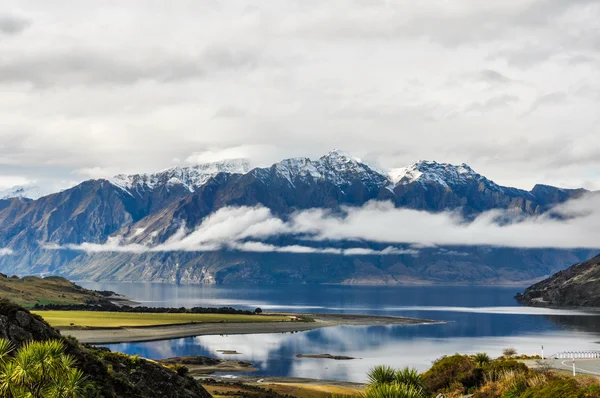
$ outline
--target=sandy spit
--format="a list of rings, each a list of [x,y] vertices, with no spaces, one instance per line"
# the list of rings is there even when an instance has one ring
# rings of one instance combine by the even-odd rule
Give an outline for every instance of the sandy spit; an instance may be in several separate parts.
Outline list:
[[[305,331],[326,327],[346,325],[362,326],[383,325],[413,325],[441,323],[437,321],[413,318],[363,315],[329,314],[310,314],[286,313],[286,315],[309,316],[316,322],[273,322],[251,323],[203,323],[183,324],[149,327],[131,327],[104,329],[62,330],[61,334],[70,335],[78,339],[81,343],[98,344],[105,344],[152,341],[206,335],[258,334],[263,333],[275,333]]]

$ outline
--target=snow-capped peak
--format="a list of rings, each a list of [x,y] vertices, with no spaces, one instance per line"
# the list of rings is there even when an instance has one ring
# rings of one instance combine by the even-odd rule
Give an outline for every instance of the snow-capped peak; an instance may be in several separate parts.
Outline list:
[[[321,160],[325,159],[329,159],[333,161],[340,162],[348,162],[363,163],[361,159],[350,154],[349,153],[339,149],[334,149],[325,155],[321,157]]]
[[[16,186],[8,189],[0,190],[0,199],[19,198],[23,198],[36,200],[53,192],[53,191],[45,189],[40,186],[34,185],[23,185],[21,186]]]
[[[237,174],[245,174],[251,169],[251,165],[247,159],[232,159],[183,167],[177,166],[170,168],[151,174],[139,174],[129,175],[121,174],[108,179],[112,184],[130,193],[135,190],[152,190],[157,186],[182,185],[192,193],[199,187],[204,184],[211,178],[220,173]]]
[[[406,167],[391,169],[388,173],[390,180],[396,185],[406,185],[414,182],[425,183],[436,183],[444,186],[464,184],[473,181],[484,181],[490,188],[497,189],[501,189],[499,186],[474,171],[471,167],[464,163],[460,165],[454,165],[446,163],[440,163],[433,161],[425,161],[423,160]]]
[[[375,168],[355,157],[339,149],[335,149],[316,160],[312,160],[308,158],[296,158],[286,159],[273,165],[272,167],[278,175],[288,180],[289,184],[294,186],[294,182],[297,178],[302,179],[310,178],[314,180],[326,180],[340,186],[346,185],[355,180],[360,180],[365,183],[372,185],[382,185],[387,181],[387,177]],[[267,169],[257,170],[257,174],[261,175],[265,173]]]

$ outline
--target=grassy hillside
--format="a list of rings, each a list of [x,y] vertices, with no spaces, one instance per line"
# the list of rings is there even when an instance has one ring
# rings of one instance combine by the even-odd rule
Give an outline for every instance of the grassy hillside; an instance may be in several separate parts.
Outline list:
[[[600,255],[588,260],[574,265],[565,270],[559,272],[550,277],[527,288],[523,294],[519,294],[515,297],[520,304],[531,306],[554,307],[600,307]]]
[[[109,300],[97,292],[86,289],[75,284],[62,277],[52,276],[44,278],[33,276],[27,276],[22,278],[14,277],[8,277],[4,274],[0,274],[0,298],[7,299],[22,306],[30,308],[36,304],[44,305],[49,304],[96,304],[109,303]]]
[[[117,398],[121,397],[136,398],[158,397],[173,398],[208,398],[212,396],[192,378],[186,375],[183,369],[173,369],[152,361],[111,351],[107,349],[81,345],[74,339],[62,336],[58,331],[47,324],[43,319],[24,308],[4,300],[0,299],[0,337],[9,341],[14,350],[9,353],[9,357],[16,356],[19,349],[28,347],[31,342],[57,342],[63,352],[71,358],[69,367],[78,369],[84,378],[85,385],[83,394],[60,395],[61,397],[74,396],[89,398]],[[18,376],[13,380],[30,388],[38,388],[40,380],[47,381],[49,377],[48,368],[40,364],[40,357],[47,366],[48,358],[37,354],[21,364],[31,371],[21,372],[19,367],[11,367],[11,374]],[[39,394],[27,396],[48,398],[54,395],[39,390]],[[15,395],[20,397],[25,395]]]

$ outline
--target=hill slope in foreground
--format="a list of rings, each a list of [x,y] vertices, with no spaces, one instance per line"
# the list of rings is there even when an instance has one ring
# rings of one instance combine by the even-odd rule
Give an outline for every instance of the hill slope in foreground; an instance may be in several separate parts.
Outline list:
[[[63,344],[66,353],[74,357],[76,362],[76,367],[81,370],[90,384],[85,392],[85,397],[166,397],[197,398],[212,397],[209,393],[193,379],[188,376],[182,376],[175,371],[154,362],[118,353],[114,353],[104,348],[89,347],[78,344],[75,340],[63,337],[59,332],[48,325],[42,318],[31,313],[24,308],[4,300],[0,300],[0,339],[7,339],[17,348],[32,340],[37,341],[58,340]]]
[[[600,255],[583,262],[576,264],[565,270],[558,272],[549,278],[542,281],[527,288],[523,294],[518,294],[516,298],[518,302],[524,305],[550,307],[596,307],[600,308]]]
[[[9,277],[0,273],[0,298],[7,299],[13,302],[28,308],[37,304],[41,305],[54,304],[72,305],[73,304],[110,304],[110,300],[106,298],[115,294],[112,292],[99,292],[86,289],[62,277],[52,276],[44,278],[33,276],[27,276],[20,278],[15,276]]]

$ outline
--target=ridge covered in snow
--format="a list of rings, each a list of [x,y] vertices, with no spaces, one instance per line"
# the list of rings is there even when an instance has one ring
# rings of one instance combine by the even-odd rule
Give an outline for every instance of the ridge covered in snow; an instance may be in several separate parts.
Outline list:
[[[296,158],[286,159],[273,165],[270,169],[257,169],[256,172],[259,177],[266,176],[268,170],[273,169],[280,176],[286,179],[293,187],[295,178],[303,180],[309,177],[315,180],[325,180],[330,181],[339,187],[358,179],[364,183],[378,186],[386,184],[388,177],[376,168],[349,154],[341,150],[336,149],[316,160],[312,160],[308,158]]]
[[[272,172],[288,181],[292,187],[296,181],[323,180],[328,181],[340,187],[351,185],[354,182],[359,181],[372,188],[386,188],[393,192],[393,188],[399,185],[406,185],[417,183],[424,185],[431,184],[438,184],[445,187],[483,182],[487,188],[494,191],[505,191],[511,189],[498,186],[492,181],[477,173],[466,164],[454,165],[432,161],[420,161],[406,167],[384,170],[369,164],[341,150],[336,149],[315,160],[304,157],[285,159],[267,168],[256,168],[253,172],[256,177],[266,182]],[[191,193],[220,173],[235,174],[246,174],[252,169],[247,159],[232,159],[183,167],[177,166],[154,173],[134,174],[130,175],[120,174],[108,179],[110,183],[129,193],[146,191],[150,191],[159,186],[182,186]],[[37,186],[21,186],[0,191],[0,199],[16,197],[36,199],[51,193]]]
[[[156,186],[171,185],[181,185],[191,192],[193,192],[198,188],[220,173],[237,174],[246,174],[251,168],[250,163],[245,159],[234,159],[183,167],[177,166],[154,173],[150,174],[137,174],[131,175],[121,174],[108,179],[112,184],[128,192],[136,190],[153,190]]]
[[[40,186],[34,185],[25,185],[21,186],[16,186],[8,189],[0,190],[0,199],[18,198],[22,198],[35,200],[47,195],[53,193],[53,191],[44,189]]]
[[[394,185],[406,185],[417,182],[422,184],[427,183],[436,183],[445,187],[452,185],[463,185],[472,182],[484,182],[490,189],[502,191],[502,188],[487,178],[477,173],[466,164],[462,164],[457,166],[446,163],[438,163],[434,161],[420,161],[406,167],[393,169],[388,172],[388,176]]]

